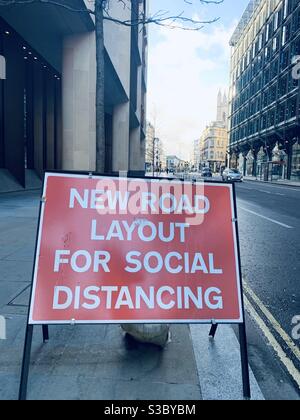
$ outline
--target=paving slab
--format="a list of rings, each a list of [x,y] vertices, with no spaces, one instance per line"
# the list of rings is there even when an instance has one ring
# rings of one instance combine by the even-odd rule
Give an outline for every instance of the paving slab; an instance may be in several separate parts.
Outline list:
[[[202,395],[204,400],[244,400],[243,393],[241,368],[239,343],[231,326],[225,325],[219,326],[215,339],[209,338],[210,326],[196,325],[191,325],[191,332],[197,364]],[[251,383],[252,400],[265,400],[252,371],[250,369]]]
[[[46,400],[50,399],[61,400],[117,399],[126,400],[130,399],[179,400],[201,400],[201,392],[188,326],[172,326],[172,334],[174,338],[165,349],[138,343],[126,336],[119,326],[80,326],[50,326],[50,341],[46,344],[42,343],[41,327],[35,327],[31,364],[28,388],[28,399]],[[0,399],[16,399],[18,394],[18,380],[20,373],[25,324],[25,317],[17,316],[11,316],[8,320],[8,339],[1,342],[0,363]]]
[[[237,341],[232,331],[224,329],[228,333],[219,333],[214,345],[207,339],[208,327],[175,325],[171,329],[171,341],[165,349],[139,343],[124,334],[119,325],[89,326],[50,326],[50,341],[46,344],[42,343],[41,327],[35,327],[34,332],[28,394],[28,399],[83,400],[93,399],[126,400],[187,400],[240,398],[240,365]],[[17,399],[29,298],[29,284],[31,276],[39,202],[39,192],[25,192],[0,195],[0,314],[7,316],[7,340],[0,340],[0,399]],[[253,381],[254,397],[261,398],[257,385]]]

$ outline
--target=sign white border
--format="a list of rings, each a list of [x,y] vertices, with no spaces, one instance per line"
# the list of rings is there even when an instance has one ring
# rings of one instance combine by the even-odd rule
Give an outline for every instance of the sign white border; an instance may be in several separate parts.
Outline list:
[[[90,179],[90,175],[86,174],[55,173],[45,172],[39,224],[34,267],[33,281],[30,300],[29,320],[28,325],[66,325],[77,324],[92,325],[115,324],[199,324],[242,324],[244,321],[244,312],[242,294],[242,282],[240,274],[237,233],[235,217],[235,212],[233,190],[233,184],[215,183],[202,183],[211,187],[226,187],[230,189],[231,203],[232,224],[235,253],[237,286],[239,306],[239,319],[231,320],[220,319],[196,320],[190,320],[186,319],[182,320],[175,319],[175,320],[168,319],[154,320],[96,320],[88,321],[78,320],[51,321],[53,320],[43,321],[34,320],[33,315],[37,282],[37,277],[39,262],[40,250],[43,226],[45,205],[46,203],[44,199],[47,195],[47,182],[49,177],[59,177],[79,179]],[[165,183],[170,182],[170,180],[146,178],[140,178],[110,177],[110,179],[118,181],[122,180],[131,181],[138,181],[143,180],[151,183],[156,182]],[[93,175],[92,179],[96,180],[105,178],[105,175]],[[191,184],[191,182],[179,180],[172,181],[184,184]]]

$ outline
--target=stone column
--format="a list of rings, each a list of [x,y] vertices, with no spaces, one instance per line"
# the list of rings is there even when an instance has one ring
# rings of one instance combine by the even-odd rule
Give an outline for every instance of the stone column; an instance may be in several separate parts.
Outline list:
[[[129,102],[115,106],[113,113],[113,139],[112,168],[113,172],[124,171],[129,171],[129,132],[130,110],[130,106]]]
[[[293,147],[296,142],[296,139],[292,139],[286,146],[286,151],[288,156],[287,169],[287,179],[289,180],[291,179],[292,171],[292,167],[293,151]]]
[[[142,161],[142,153],[141,132],[140,127],[139,127],[130,131],[130,171],[134,172],[138,175],[141,175],[144,171],[144,164]]]
[[[246,176],[247,174],[247,158],[243,153],[243,176]]]
[[[257,178],[257,161],[259,149],[253,149],[253,153],[254,159],[253,164],[253,168],[252,172],[253,176]]]
[[[89,33],[78,34],[65,37],[63,41],[63,60],[62,91],[63,123],[62,166],[64,170],[73,170],[94,171],[96,167],[96,125],[95,108],[96,86],[96,61],[95,38],[94,32],[87,32]]]

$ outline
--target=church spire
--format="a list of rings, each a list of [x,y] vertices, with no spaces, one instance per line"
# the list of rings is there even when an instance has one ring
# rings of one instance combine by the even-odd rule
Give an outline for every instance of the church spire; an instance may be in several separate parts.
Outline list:
[[[223,93],[221,89],[220,89],[218,93],[217,106],[217,120],[218,122],[222,122],[225,124],[227,124],[228,109],[228,104],[226,92]]]

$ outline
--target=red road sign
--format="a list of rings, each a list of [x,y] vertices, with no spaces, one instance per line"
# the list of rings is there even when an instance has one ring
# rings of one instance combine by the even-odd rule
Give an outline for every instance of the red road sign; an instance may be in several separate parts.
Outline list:
[[[242,323],[243,317],[237,236],[235,219],[233,186],[219,183],[195,184],[176,181],[98,177],[94,176],[48,173],[45,177],[35,264],[29,324],[110,323],[212,323]]]

